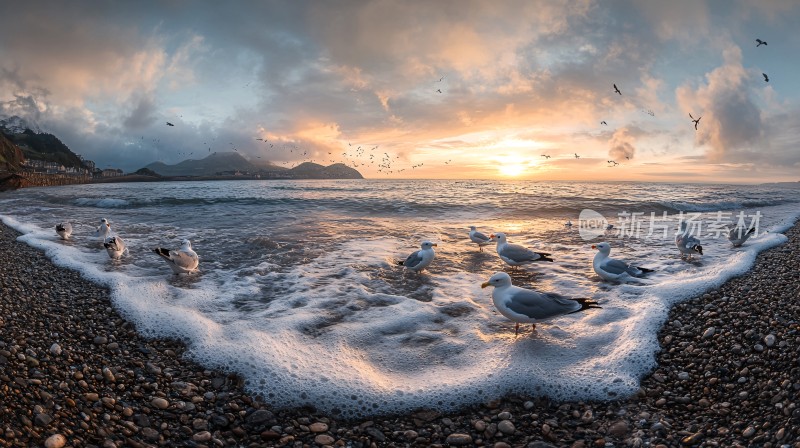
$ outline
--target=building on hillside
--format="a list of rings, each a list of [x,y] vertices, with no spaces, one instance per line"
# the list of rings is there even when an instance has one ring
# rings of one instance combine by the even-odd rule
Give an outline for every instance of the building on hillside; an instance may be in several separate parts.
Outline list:
[[[102,170],[100,176],[103,177],[116,177],[124,175],[123,171],[120,169],[107,168]]]

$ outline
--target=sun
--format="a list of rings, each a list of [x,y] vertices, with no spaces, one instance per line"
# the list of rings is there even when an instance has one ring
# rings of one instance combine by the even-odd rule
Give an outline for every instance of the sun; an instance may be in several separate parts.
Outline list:
[[[498,168],[500,173],[505,176],[512,177],[518,176],[525,171],[525,167],[518,163],[510,163],[501,166]]]

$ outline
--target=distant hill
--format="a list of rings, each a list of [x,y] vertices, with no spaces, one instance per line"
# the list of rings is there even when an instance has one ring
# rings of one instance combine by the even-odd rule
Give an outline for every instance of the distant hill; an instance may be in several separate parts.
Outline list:
[[[78,155],[74,153],[62,142],[52,134],[42,132],[36,123],[27,120],[18,116],[11,116],[0,120],[0,131],[6,134],[6,138],[21,149],[26,159],[55,162],[66,167],[82,168],[82,161]]]
[[[310,162],[305,162],[289,170],[293,178],[300,179],[364,179],[360,172],[341,163],[334,164],[329,166],[325,166]]]
[[[174,165],[168,165],[161,162],[152,163],[143,168],[164,176],[204,176],[227,175],[237,172],[251,174],[263,174],[267,173],[280,174],[276,177],[303,179],[362,179],[363,177],[358,171],[343,164],[336,164],[326,167],[315,163],[307,162],[301,164],[294,168],[289,169],[261,161],[249,161],[237,152],[224,152],[212,154],[200,160],[186,160]]]

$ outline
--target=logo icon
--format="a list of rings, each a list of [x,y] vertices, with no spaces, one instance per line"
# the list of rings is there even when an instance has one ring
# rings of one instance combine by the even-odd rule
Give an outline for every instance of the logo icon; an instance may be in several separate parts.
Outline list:
[[[579,224],[579,235],[586,241],[590,241],[604,235],[607,229],[609,224],[605,217],[596,211],[589,209],[585,209],[580,212],[578,224]]]

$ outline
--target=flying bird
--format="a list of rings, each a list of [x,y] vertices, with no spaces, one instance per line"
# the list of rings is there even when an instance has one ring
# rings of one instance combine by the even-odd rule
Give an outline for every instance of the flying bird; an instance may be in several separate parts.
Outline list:
[[[442,82],[445,77],[446,76],[442,76],[437,82]]]
[[[516,244],[509,244],[504,233],[500,232],[489,236],[497,242],[496,250],[498,255],[504,262],[513,267],[519,266],[528,263],[540,261],[547,261],[552,262],[554,261],[549,253],[537,252]]]
[[[616,85],[617,84],[613,84],[613,85],[615,92],[619,94],[620,95],[622,95],[621,91],[620,91]]]
[[[412,271],[418,272],[430,265],[434,258],[435,254],[433,248],[438,245],[429,241],[424,241],[421,245],[421,249],[412,253],[403,261],[399,261],[398,264]]]
[[[127,251],[127,247],[121,237],[117,236],[110,236],[105,239],[103,244],[109,256],[113,259],[117,259],[121,258],[125,251]]]
[[[169,126],[173,126],[175,125],[170,122],[166,122],[166,125]]]
[[[442,93],[441,89],[437,89],[437,92],[441,94]]]
[[[469,235],[470,240],[478,245],[480,251],[482,251],[482,247],[485,245],[491,244],[491,238],[480,232],[476,230],[476,226],[470,226],[470,230]]]
[[[769,82],[769,78],[767,74],[766,73],[762,73],[762,74],[764,78],[765,82]]]
[[[605,121],[601,121],[600,124],[603,125],[607,125],[607,122]]]
[[[653,272],[653,270],[634,266],[628,264],[623,261],[610,258],[611,247],[609,243],[605,242],[600,243],[592,246],[593,249],[597,249],[598,251],[593,260],[593,269],[602,279],[612,281],[625,279],[627,277],[639,277],[647,273]]]
[[[549,159],[551,156],[543,154],[540,156],[547,158],[545,159]]]
[[[689,115],[694,124],[695,130],[697,130],[697,125],[698,127],[699,122],[702,117],[697,118],[699,119],[694,119],[691,113],[689,113]]]
[[[767,42],[760,39],[756,39],[757,44],[757,48],[758,47],[762,45],[767,45]]]
[[[56,225],[55,229],[57,233],[63,240],[68,240],[72,232],[72,225],[68,222],[64,222]]]
[[[574,153],[574,157],[577,159],[581,158],[580,157],[580,156],[576,154],[578,153]]]
[[[577,313],[592,308],[601,308],[596,302],[590,299],[581,298],[571,299],[554,293],[546,294],[512,285],[511,277],[506,272],[497,272],[486,282],[481,284],[482,288],[493,286],[492,299],[494,306],[503,316],[516,323],[515,335],[518,335],[520,323],[531,323],[534,331],[537,323],[569,314]]]
[[[188,273],[195,271],[199,264],[199,258],[197,254],[193,249],[189,240],[183,240],[181,248],[175,251],[159,247],[152,250],[164,259],[168,264],[175,274]]]

